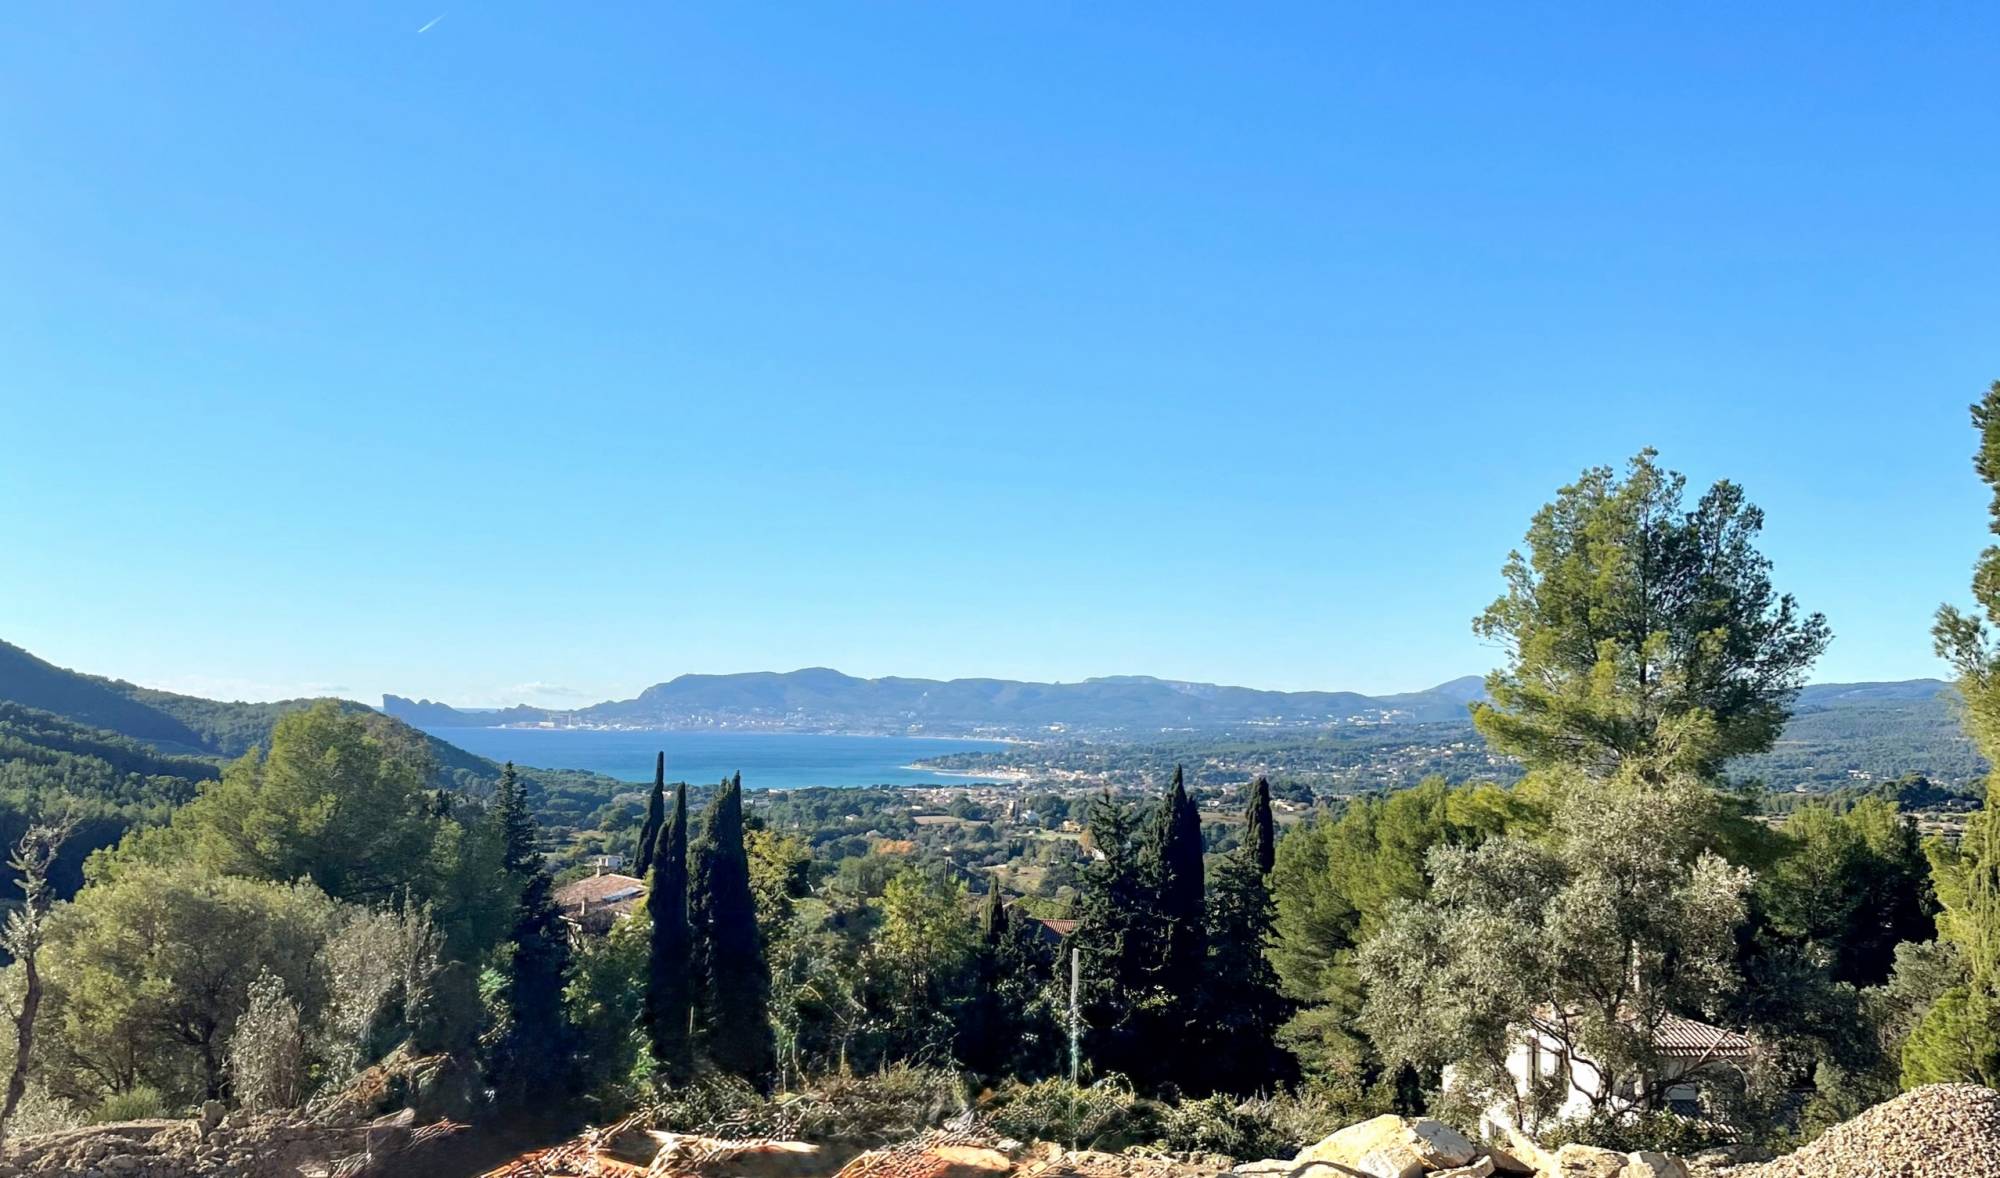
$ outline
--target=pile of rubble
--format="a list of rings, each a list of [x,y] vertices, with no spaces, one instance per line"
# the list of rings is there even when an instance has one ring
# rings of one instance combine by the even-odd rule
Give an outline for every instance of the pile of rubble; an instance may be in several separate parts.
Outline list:
[[[359,1178],[420,1172],[424,1155],[461,1127],[449,1121],[418,1127],[410,1110],[382,1118],[325,1118],[322,1114],[225,1112],[220,1102],[209,1102],[198,1119],[113,1123],[21,1138],[0,1151],[0,1178],[58,1174],[71,1178],[296,1178],[314,1173],[332,1178]]]
[[[1769,1163],[1728,1169],[1728,1178],[1920,1178],[2000,1175],[2000,1092],[1979,1085],[1951,1084],[1920,1087],[1883,1103],[1826,1132],[1808,1146]]]
[[[530,1154],[487,1174],[483,1178],[1493,1178],[1496,1174],[1549,1178],[1688,1178],[1688,1170],[1678,1160],[1651,1153],[1628,1154],[1573,1145],[1548,1154],[1523,1139],[1511,1151],[1475,1143],[1439,1121],[1383,1116],[1341,1130],[1291,1158],[1208,1166],[1168,1157],[1065,1149],[1047,1143],[1028,1149],[967,1124],[929,1133],[902,1144],[842,1158],[810,1143],[761,1140],[736,1142],[650,1131],[632,1120],[591,1132],[553,1149]]]
[[[1244,1178],[1487,1178],[1497,1175],[1534,1176],[1541,1178],[1688,1178],[1689,1171],[1680,1160],[1653,1152],[1625,1153],[1572,1144],[1550,1153],[1518,1134],[1510,1138],[1507,1148],[1476,1143],[1440,1121],[1384,1115],[1339,1131],[1288,1160],[1275,1159],[1236,1165],[1229,1173]]]

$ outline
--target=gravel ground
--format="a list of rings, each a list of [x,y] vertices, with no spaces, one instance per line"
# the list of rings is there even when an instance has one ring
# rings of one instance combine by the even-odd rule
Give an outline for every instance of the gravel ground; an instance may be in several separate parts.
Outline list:
[[[1773,1162],[1724,1170],[1728,1178],[2000,1178],[2000,1092],[1976,1084],[1931,1085],[1905,1093],[1829,1130],[1812,1143]]]

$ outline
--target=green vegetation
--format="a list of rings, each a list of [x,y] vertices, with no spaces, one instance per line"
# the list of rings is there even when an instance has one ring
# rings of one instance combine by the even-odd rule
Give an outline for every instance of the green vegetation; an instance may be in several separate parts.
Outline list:
[[[1813,795],[1745,788],[1744,766],[1773,765],[1800,721],[1863,707],[1942,706],[1925,684],[1858,687],[1787,723],[1827,627],[1772,587],[1756,508],[1726,481],[1696,498],[1647,451],[1622,475],[1594,468],[1536,515],[1501,596],[1475,626],[1508,652],[1469,728],[1417,725],[1030,751],[1102,770],[1092,789],[800,790],[746,799],[741,778],[668,792],[661,760],[650,791],[478,762],[384,717],[336,701],[218,705],[61,671],[4,647],[0,671],[28,699],[0,704],[0,814],[17,826],[68,814],[23,840],[17,873],[29,901],[9,927],[8,992],[26,996],[5,1120],[22,1107],[98,1115],[224,1099],[252,1108],[298,1105],[399,1049],[444,1057],[460,1116],[514,1115],[568,1098],[600,1117],[651,1104],[663,1124],[925,1124],[978,1098],[1003,1129],[1233,1154],[1280,1153],[1366,1112],[1422,1109],[1466,1123],[1495,1111],[1547,1137],[1665,1145],[1790,1142],[1913,1083],[2000,1080],[2000,835],[1979,788],[1896,761],[1816,779]],[[2000,754],[2000,546],[1973,581],[1981,613],[1939,612],[1937,646],[1954,662],[1977,755]],[[608,878],[623,915],[564,907],[557,889],[598,854],[630,854],[645,888]],[[2000,384],[1975,413],[2000,522]],[[1518,1073],[1529,1029],[1570,1072]],[[1712,1055],[1668,1081],[1690,1035]]]

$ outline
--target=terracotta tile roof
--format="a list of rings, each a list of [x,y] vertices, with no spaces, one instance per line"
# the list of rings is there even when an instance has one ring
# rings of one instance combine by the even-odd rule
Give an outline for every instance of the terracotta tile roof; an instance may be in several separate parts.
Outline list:
[[[644,880],[616,873],[605,873],[576,880],[555,890],[554,897],[559,906],[566,910],[579,909],[587,903],[592,908],[635,900],[644,893]]]
[[[1664,1054],[1680,1056],[1706,1056],[1712,1058],[1736,1058],[1749,1055],[1754,1047],[1751,1040],[1742,1034],[1677,1016],[1667,1015],[1654,1032],[1654,1047]]]

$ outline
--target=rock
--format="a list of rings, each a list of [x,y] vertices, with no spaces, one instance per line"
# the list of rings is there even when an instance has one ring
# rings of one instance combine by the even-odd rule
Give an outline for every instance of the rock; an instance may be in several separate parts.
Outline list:
[[[1625,1153],[1576,1143],[1563,1145],[1556,1153],[1554,1173],[1562,1178],[1621,1178],[1629,1159]]]
[[[1495,1164],[1491,1156],[1481,1156],[1468,1165],[1445,1170],[1431,1172],[1430,1178],[1489,1178],[1495,1172]]]
[[[1472,1142],[1444,1123],[1426,1118],[1409,1119],[1387,1114],[1343,1129],[1300,1152],[1294,1159],[1295,1163],[1324,1162],[1345,1167],[1373,1178],[1419,1178],[1427,1172],[1465,1166],[1480,1152]]]
[[[1539,1145],[1511,1128],[1506,1132],[1507,1148],[1488,1145],[1485,1150],[1497,1173],[1515,1175],[1534,1175],[1552,1168],[1553,1162]]]
[[[1630,1154],[1619,1178],[1689,1178],[1689,1168],[1678,1159],[1655,1151],[1638,1151]]]

